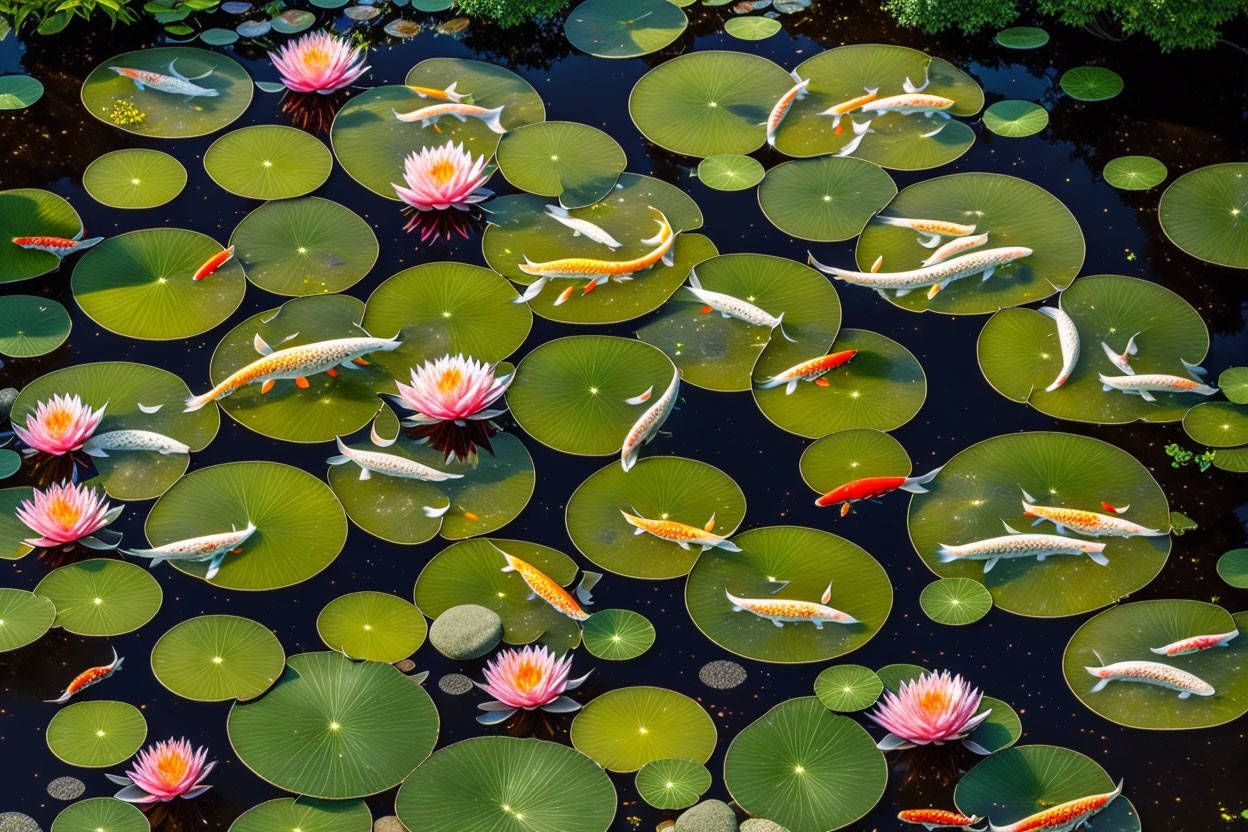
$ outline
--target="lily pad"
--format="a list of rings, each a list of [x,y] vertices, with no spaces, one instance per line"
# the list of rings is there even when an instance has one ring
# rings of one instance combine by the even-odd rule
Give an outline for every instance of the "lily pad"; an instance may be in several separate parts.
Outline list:
[[[5,479],[11,476],[21,468],[22,462],[22,455],[10,449],[0,449],[0,479]]]
[[[764,214],[777,228],[795,238],[820,242],[831,242],[849,239],[859,234],[870,219],[896,196],[898,190],[891,177],[878,166],[870,162],[848,157],[824,156],[817,159],[786,162],[771,169],[759,188],[759,201]]]
[[[570,736],[573,746],[609,771],[624,772],[636,771],[648,763],[678,756],[705,764],[715,749],[717,733],[714,723],[703,707],[694,700],[675,691],[656,687],[639,686],[612,689],[589,702],[573,721]]]
[[[583,623],[583,639],[587,650],[596,657],[608,660],[627,660],[639,657],[653,645],[656,635],[654,626],[641,614],[625,609],[606,609],[594,613]]]
[[[1188,436],[1200,443],[1213,448],[1233,448],[1248,443],[1248,406],[1218,401],[1199,404],[1189,410],[1183,418],[1183,427]]]
[[[33,551],[33,547],[21,542],[31,537],[30,529],[16,517],[15,511],[22,501],[32,499],[33,489],[28,486],[12,487],[0,490],[0,559],[9,560],[18,560]]]
[[[278,15],[271,20],[273,30],[281,34],[290,35],[305,31],[317,20],[315,14],[307,10],[291,9]],[[346,4],[346,0],[312,0],[312,5],[322,8],[340,8]]]
[[[909,682],[930,671],[922,666],[908,663],[894,663],[880,668],[877,672],[886,690],[896,693],[903,682]]]
[[[25,188],[0,191],[0,239],[8,243],[13,237],[36,236],[54,236],[72,238],[83,232],[83,225],[77,213],[67,201],[55,194],[39,189]],[[0,246],[0,284],[37,277],[60,268],[61,260],[57,255],[44,251],[25,249],[10,243]]]
[[[229,832],[286,832],[297,829],[303,832],[369,832],[372,828],[372,817],[367,805],[362,801],[333,801],[304,797],[273,799],[251,808],[238,817],[229,828]]]
[[[892,586],[884,569],[870,554],[846,539],[818,530],[790,525],[751,529],[733,538],[741,553],[714,548],[701,555],[687,579],[685,598],[689,614],[701,632],[721,647],[740,656],[770,663],[795,663],[825,661],[850,653],[866,644],[882,628],[892,606]],[[857,623],[824,622],[821,630],[811,623],[784,623],[782,627],[745,609],[736,612],[727,592],[741,599],[776,599],[819,602],[830,581],[832,593],[827,605],[857,619]]]
[[[28,75],[12,74],[0,76],[0,111],[11,110],[23,110],[38,101],[44,95],[44,85],[37,79]]]
[[[1225,449],[1217,453],[1213,462],[1215,467],[1221,470],[1240,473],[1248,472],[1248,449],[1238,448],[1236,449]]]
[[[80,801],[69,806],[57,815],[52,824],[51,832],[147,832],[150,828],[149,821],[135,805],[110,797],[99,797]]]
[[[166,204],[181,193],[187,181],[187,170],[176,158],[160,151],[138,148],[133,148],[109,152],[95,159],[83,172],[83,186],[96,201],[109,207],[125,209],[143,209],[156,207]]]
[[[328,176],[333,164],[332,155],[321,141],[307,132],[283,125],[255,125],[230,132],[215,141],[204,154],[204,166],[207,172],[220,187],[238,196],[267,200],[302,196],[318,188]]]
[[[248,108],[253,94],[253,82],[241,65],[225,54],[191,47],[177,46],[144,49],[115,56],[95,68],[86,78],[80,95],[85,107],[93,116],[126,132],[157,138],[191,138],[215,132],[233,122]],[[199,94],[192,97],[161,91],[150,86],[140,90],[132,79],[113,71],[110,67],[121,67],[172,76],[175,70],[199,87],[215,91],[215,95]],[[124,105],[128,102],[133,113],[126,114]]]
[[[129,758],[140,748],[147,734],[147,725],[142,713],[132,705],[117,701],[97,700],[71,703],[57,712],[49,724],[46,733],[48,747],[57,758],[70,765],[87,768],[101,768],[115,765]]]
[[[204,43],[214,46],[228,46],[238,41],[240,36],[236,31],[217,27],[213,27],[200,33],[200,40]]]
[[[558,197],[560,205],[566,209],[586,207],[601,200],[611,192],[627,163],[626,155],[617,142],[604,132],[588,125],[562,121],[543,121],[509,131],[500,141],[497,152],[497,163],[501,174],[515,187],[541,196]]]
[[[290,656],[285,674],[267,694],[252,702],[234,704],[226,724],[231,744],[239,759],[258,776],[277,787],[308,796],[332,799],[363,797],[396,787],[433,750],[440,728],[435,705],[421,686],[388,664],[367,661],[356,663],[333,651]]]
[[[1124,87],[1123,79],[1116,72],[1102,67],[1082,66],[1065,71],[1059,81],[1062,90],[1075,99],[1081,101],[1101,101],[1116,97]]]
[[[1043,29],[1036,27],[1021,26],[1017,27],[1011,27],[998,31],[994,39],[997,44],[1006,48],[1020,50],[1028,50],[1038,48],[1048,43],[1050,38],[1049,34]]]
[[[693,760],[677,758],[650,761],[637,771],[636,786],[638,792],[646,803],[655,808],[667,810],[682,809],[693,805],[712,785],[712,776],[705,766]]]
[[[869,734],[849,718],[832,713],[814,696],[788,700],[773,708],[735,737],[726,754],[724,782],[733,799],[750,815],[766,818],[792,832],[824,832],[841,828],[864,816],[882,798],[888,777],[888,765]]]
[[[1130,508],[1129,519],[1148,528],[1168,529],[1168,510],[1165,495],[1146,468],[1126,452],[1097,439],[1061,433],[1035,432],[1003,435],[977,443],[953,457],[928,487],[931,492],[913,497],[908,520],[912,542],[925,564],[940,577],[964,577],[979,581],[989,588],[998,607],[1019,615],[1039,617],[1072,616],[1107,605],[1146,586],[1163,567],[1170,549],[1169,536],[1104,537],[1106,567],[1083,556],[1055,556],[1038,563],[1033,557],[1005,559],[985,574],[983,561],[939,562],[940,544],[957,545],[1007,534],[1002,522],[1022,531],[1031,520],[1022,513],[1021,488],[1038,497],[1041,504],[1095,510],[1104,501]]]
[[[1165,165],[1154,157],[1135,155],[1116,157],[1106,164],[1101,175],[1113,187],[1123,190],[1146,190],[1162,183],[1169,174]]]
[[[1162,229],[1170,240],[1187,254],[1206,262],[1238,269],[1248,268],[1248,223],[1241,219],[1241,214],[1248,214],[1248,163],[1231,163],[1208,166],[1189,172],[1172,182],[1161,197],[1158,214]]]
[[[317,630],[326,645],[350,658],[394,663],[406,658],[416,651],[425,640],[428,627],[423,615],[409,602],[384,592],[362,591],[341,596],[328,603],[317,618]]]
[[[883,683],[875,672],[861,665],[846,664],[830,666],[821,671],[814,684],[815,695],[824,706],[833,711],[842,712],[860,711],[875,704],[883,690]]]
[[[56,616],[56,608],[49,598],[24,590],[6,587],[0,589],[0,652],[7,652],[27,645],[39,639],[53,626]]]
[[[668,46],[682,34],[689,23],[685,13],[667,0],[585,0],[569,14],[564,27],[569,42],[577,49],[597,57],[610,58],[632,58],[658,51]]]
[[[1045,108],[1033,102],[1020,100],[1004,100],[993,103],[985,110],[983,118],[985,127],[992,132],[1003,137],[1017,138],[1034,135],[1047,127],[1049,122],[1049,114]]]
[[[702,159],[697,168],[697,176],[705,185],[716,190],[727,191],[745,190],[753,187],[763,180],[765,169],[759,161],[749,156],[738,154],[716,154]]]
[[[938,580],[924,587],[920,596],[920,605],[926,615],[936,623],[954,626],[970,624],[984,617],[993,607],[992,595],[982,583],[968,578],[947,578]]]
[[[1195,636],[1227,633],[1248,626],[1248,612],[1234,616],[1215,604],[1183,599],[1169,599],[1135,602],[1111,608],[1087,621],[1074,633],[1063,655],[1063,672],[1070,689],[1081,702],[1102,717],[1117,724],[1139,729],[1176,730],[1206,728],[1230,722],[1248,711],[1248,640],[1241,635],[1232,639],[1223,646],[1170,657],[1154,654],[1152,650]],[[1195,675],[1213,687],[1217,694],[1179,699],[1175,690],[1156,685],[1113,681],[1100,691],[1091,690],[1100,680],[1084,668],[1135,660],[1155,661]]]
[[[766,39],[781,31],[782,26],[778,20],[763,16],[745,16],[743,17],[735,17],[725,21],[724,28],[725,32],[731,36],[740,40],[753,41]]]
[[[1220,578],[1229,585],[1236,588],[1248,588],[1248,549],[1236,549],[1224,553],[1217,562],[1216,570]]]
[[[823,437],[807,447],[802,456],[799,465],[802,478],[815,492],[822,495],[839,487],[863,478],[909,476],[911,464],[907,453],[898,441],[888,434],[878,430],[860,428],[837,432]]]
[[[141,567],[124,561],[102,558],[95,558],[62,566],[47,574],[36,586],[35,593],[50,600],[57,610],[54,625],[76,634],[87,636],[116,636],[139,629],[154,617],[164,600],[160,584]]]
[[[1236,404],[1248,404],[1248,367],[1232,367],[1222,371],[1219,375],[1217,385],[1229,401]]]
[[[162,636],[152,649],[151,661],[152,671],[158,681],[176,695],[196,701],[213,702],[234,699],[252,699],[265,691],[281,676],[285,663],[285,654],[279,641],[269,629],[256,621],[232,615],[204,615],[178,623]]]
[[[989,716],[975,728],[967,738],[967,742],[991,754],[1013,745],[1022,736],[1022,726],[1020,717],[1009,704],[999,699],[983,695],[977,714],[990,711]]]
[[[66,309],[57,301],[41,297],[25,295],[7,295],[0,307],[0,355],[17,358],[26,358],[44,355],[60,347],[69,336],[72,324]]]

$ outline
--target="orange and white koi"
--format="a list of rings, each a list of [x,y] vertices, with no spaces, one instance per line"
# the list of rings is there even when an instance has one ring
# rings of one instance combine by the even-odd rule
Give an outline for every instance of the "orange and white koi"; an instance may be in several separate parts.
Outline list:
[[[1097,564],[1107,566],[1109,561],[1102,553],[1107,544],[1054,535],[1021,533],[1004,523],[1008,535],[984,539],[960,545],[939,544],[938,554],[941,562],[984,560],[984,574],[992,570],[1001,559],[1034,557],[1040,562],[1053,555],[1086,555]]]
[[[784,330],[782,322],[785,313],[781,312],[778,316],[773,316],[749,301],[726,294],[703,289],[695,270],[691,270],[687,290],[705,305],[704,312],[717,311],[725,318],[734,318],[755,326],[765,327],[773,331],[777,329],[787,341],[795,342]]]
[[[983,832],[984,827],[975,828],[974,824],[978,823],[984,819],[975,815],[964,815],[960,813],[946,810],[930,809],[913,809],[900,811],[897,818],[903,822],[924,826],[928,831],[943,828],[965,829],[969,832]]]
[[[439,470],[403,456],[376,451],[350,448],[339,436],[336,440],[340,454],[327,459],[328,465],[340,465],[353,462],[360,467],[359,479],[363,481],[371,479],[372,472],[390,477],[431,482],[439,482],[461,478],[465,475]],[[447,506],[440,508],[429,506],[422,507],[425,516],[433,518],[442,516],[449,510],[451,503],[448,499]],[[390,443],[377,443],[377,435],[374,428],[374,443],[383,446]]]
[[[802,79],[795,69],[790,74],[797,83],[782,96],[773,107],[766,121],[759,125],[767,128],[766,140],[769,146],[775,146],[775,134],[794,102],[805,98],[810,79]]]
[[[502,134],[508,132],[501,124],[501,116],[505,107],[501,106],[491,109],[487,109],[474,104],[459,102],[449,102],[427,106],[405,113],[400,113],[396,110],[392,110],[396,119],[405,122],[419,122],[422,127],[436,125],[439,119],[447,116],[455,118],[465,123],[470,116],[482,120],[488,128],[497,133]]]
[[[110,664],[91,668],[76,676],[65,689],[62,695],[56,699],[44,701],[51,703],[62,704],[84,689],[104,680],[110,677],[122,667],[124,657],[119,657],[114,647],[113,649],[113,659]]]
[[[817,114],[819,116],[829,116],[833,119],[832,126],[835,134],[839,135],[842,131],[840,124],[842,117],[870,102],[876,100],[878,92],[878,88],[866,88],[865,94],[847,100],[832,106],[826,110]]]
[[[926,248],[933,248],[939,245],[943,237],[963,237],[974,234],[977,226],[948,221],[885,216],[877,215],[874,219],[882,224],[896,227],[907,228],[919,232],[920,236],[919,244]]]
[[[500,571],[507,572],[517,572],[531,590],[530,599],[540,598],[549,604],[558,611],[576,621],[583,621],[591,617],[582,608],[576,599],[557,582],[529,563],[499,549],[508,564]],[[590,604],[590,595],[584,579],[576,591],[581,603]]]
[[[1123,353],[1115,353],[1111,347],[1105,342],[1101,342],[1101,346],[1111,363],[1124,373],[1134,376],[1134,372],[1129,362],[1129,357],[1138,354],[1138,348],[1134,340],[1142,333],[1137,332],[1129,339]]]
[[[193,275],[193,281],[199,281],[217,271],[222,266],[233,258],[235,251],[235,246],[231,245],[209,258],[197,269]]]
[[[1047,520],[1054,524],[1058,533],[1062,534],[1068,529],[1076,533],[1096,537],[1105,536],[1124,537],[1143,536],[1147,537],[1164,536],[1169,532],[1148,528],[1120,517],[1111,516],[1088,510],[1060,507],[1037,505],[1035,499],[1021,488],[1023,497],[1022,508],[1026,516],[1038,518],[1032,525],[1038,525]],[[1129,506],[1119,509],[1113,509],[1115,514],[1125,512]]]
[[[1079,798],[1043,810],[1025,818],[1005,826],[998,826],[990,822],[989,827],[990,832],[1072,832],[1080,826],[1087,826],[1092,817],[1106,808],[1122,793],[1123,781],[1120,780],[1116,788],[1111,792]]]
[[[826,387],[830,384],[822,377],[831,370],[846,364],[855,357],[859,350],[850,349],[833,353],[804,361],[758,384],[760,389],[768,389],[784,385],[786,395],[791,395],[796,389],[799,382],[810,381],[821,387]]]
[[[955,238],[937,248],[929,257],[922,261],[922,265],[927,266],[942,262],[970,250],[982,247],[988,242],[989,236],[987,232],[982,234]]]
[[[174,561],[187,563],[208,562],[208,569],[204,580],[211,580],[217,573],[223,561],[228,554],[241,552],[245,543],[258,529],[250,520],[242,530],[233,525],[231,531],[190,538],[147,549],[122,549],[123,554],[150,559],[149,568],[153,568],[166,561]]]
[[[333,376],[337,375],[336,366],[359,370],[359,365],[368,363],[361,356],[378,351],[393,351],[401,345],[400,340],[368,337],[345,338],[316,342],[274,351],[257,332],[252,344],[263,357],[237,370],[205,394],[186,398],[184,412],[199,410],[207,404],[227,397],[248,384],[261,383],[261,394],[268,394],[277,380],[294,380],[301,389],[309,388],[307,376],[325,372]],[[282,340],[297,337],[296,332]]]
[[[472,96],[468,94],[461,94],[456,91],[457,81],[451,83],[447,88],[441,89],[410,85],[406,85],[408,89],[414,92],[421,97],[456,102],[472,103]]]
[[[1115,376],[1099,375],[1103,391],[1117,390],[1124,393],[1138,395],[1146,402],[1155,402],[1154,392],[1209,396],[1217,393],[1219,389],[1203,383],[1200,379],[1206,372],[1203,368],[1181,360],[1191,377],[1187,378],[1179,376],[1158,373]]]
[[[958,256],[943,262],[913,270],[897,272],[862,272],[840,269],[822,264],[807,253],[811,263],[814,267],[838,280],[874,289],[882,294],[888,290],[895,290],[897,297],[902,297],[914,289],[929,287],[929,300],[954,281],[971,275],[982,274],[982,281],[990,279],[997,269],[1032,254],[1034,250],[1024,247],[1004,247],[972,252]]]
[[[1217,647],[1229,647],[1229,642],[1239,635],[1238,628],[1229,632],[1218,634],[1201,635],[1185,638],[1157,648],[1149,648],[1153,653],[1172,657],[1186,655]]]
[[[1179,692],[1178,699],[1187,699],[1193,694],[1204,697],[1214,696],[1215,689],[1205,681],[1191,673],[1160,662],[1133,660],[1095,667],[1085,666],[1086,671],[1100,680],[1090,689],[1090,693],[1098,692],[1103,689],[1112,681],[1135,682],[1154,685]]]
[[[747,611],[759,617],[770,621],[777,627],[782,627],[784,623],[812,622],[817,630],[821,630],[824,623],[855,624],[860,622],[848,614],[827,605],[831,598],[831,582],[818,602],[778,599],[740,598],[733,595],[725,588],[726,597],[731,603],[734,612]]]
[[[170,76],[146,70],[112,66],[109,69],[133,81],[137,89],[141,91],[149,87],[153,90],[188,97],[215,97],[219,95],[219,90],[204,87],[190,82],[210,76],[216,69],[210,69],[201,75],[190,77],[183,76],[175,68],[176,59],[169,64]]]
[[[948,98],[931,94],[924,94],[924,90],[930,85],[930,77],[920,86],[915,86],[907,76],[903,84],[904,93],[868,102],[861,107],[861,112],[871,112],[879,114],[896,113],[903,115],[918,113],[930,118],[934,115],[939,115],[946,119],[952,117],[946,111],[956,103]]]
[[[62,258],[74,252],[88,249],[102,241],[104,237],[96,237],[82,240],[85,229],[79,231],[74,237],[70,238],[42,235],[35,236],[15,237],[11,239],[12,243],[24,249],[43,251]]]
[[[1052,392],[1060,387],[1068,380],[1080,354],[1080,340],[1078,330],[1072,318],[1061,308],[1044,306],[1036,310],[1055,321],[1062,358],[1062,366],[1056,378],[1045,388],[1045,392]]]
[[[652,441],[675,407],[680,384],[680,371],[674,367],[673,377],[664,392],[655,403],[650,406],[634,424],[627,433],[621,448],[621,463],[624,471],[629,471],[636,462],[642,445]],[[641,394],[625,400],[629,405],[638,405],[650,400],[653,390],[652,386]]]
[[[685,550],[690,550],[690,544],[701,546],[703,551],[716,547],[732,552],[741,552],[739,548],[727,538],[713,533],[715,518],[713,514],[704,527],[700,528],[667,519],[666,516],[660,519],[650,519],[621,510],[624,519],[635,528],[635,535],[648,533],[660,539],[675,543]]]
[[[109,457],[108,451],[133,451],[158,453],[164,455],[179,453],[189,453],[189,446],[171,437],[146,430],[128,429],[95,434],[83,444],[81,450],[88,455],[95,457]]]

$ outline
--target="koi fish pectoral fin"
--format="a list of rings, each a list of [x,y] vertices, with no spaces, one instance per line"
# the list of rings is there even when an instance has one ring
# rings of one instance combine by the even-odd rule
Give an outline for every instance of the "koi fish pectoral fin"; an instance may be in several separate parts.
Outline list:
[[[1156,398],[1148,391],[1140,390],[1139,394],[1144,401],[1152,403],[1156,401]]]
[[[261,389],[261,395],[266,394],[270,392],[275,384],[275,380],[269,379],[262,384]]]
[[[1178,694],[1178,699],[1187,699],[1191,695],[1189,691],[1183,691]]]
[[[362,481],[366,481],[371,479],[371,473],[368,468],[361,467],[359,478]]]
[[[986,574],[992,570],[999,561],[999,557],[990,557],[985,563],[983,570],[984,574]]]
[[[735,544],[728,540],[724,540],[718,544],[718,548],[722,549],[729,552],[741,552],[742,550]]]
[[[981,282],[985,282],[992,277],[996,270],[996,266],[992,266],[987,269],[983,273]]]
[[[625,400],[625,403],[631,405],[639,405],[647,401],[651,398],[653,391],[653,384],[643,392],[643,393]]]
[[[228,552],[222,552],[212,557],[209,563],[208,568],[205,574],[205,580],[211,580],[217,575],[225,557]]]
[[[1100,552],[1089,552],[1088,554],[1090,559],[1094,562],[1102,566],[1109,566],[1109,559]]]
[[[798,381],[794,380],[790,381],[786,384],[785,391],[786,395],[790,395],[796,391]]]
[[[310,387],[310,383],[306,377],[299,376],[294,380],[298,388],[303,389],[307,389]]]

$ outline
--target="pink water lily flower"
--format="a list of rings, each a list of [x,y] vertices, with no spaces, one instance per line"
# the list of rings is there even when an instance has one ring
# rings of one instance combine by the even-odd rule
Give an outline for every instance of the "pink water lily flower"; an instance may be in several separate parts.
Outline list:
[[[491,196],[493,192],[482,187],[493,173],[485,170],[487,160],[485,154],[475,159],[469,152],[449,141],[441,147],[425,147],[406,156],[404,172],[406,187],[391,183],[401,200],[421,211],[442,210],[451,207],[462,210]]]
[[[104,416],[107,405],[96,411],[83,403],[78,395],[66,395],[56,394],[49,400],[39,402],[34,412],[27,414],[25,428],[14,423],[14,431],[18,438],[31,448],[31,452],[40,451],[57,456],[78,450],[90,438]]]
[[[22,501],[16,511],[17,518],[40,537],[23,540],[26,545],[48,548],[78,542],[95,549],[115,549],[116,543],[106,543],[91,536],[115,520],[124,509],[123,504],[112,508],[103,494],[86,485],[63,482],[51,486],[44,490],[35,489],[31,499]]]
[[[917,679],[902,683],[896,693],[886,692],[877,710],[868,717],[890,732],[878,745],[881,751],[962,740],[989,716],[990,709],[976,715],[983,695],[959,675],[951,677],[948,671],[937,673],[924,673]],[[970,744],[971,751],[978,750],[974,744]]]
[[[501,377],[494,377],[494,367],[459,354],[453,357],[448,354],[434,361],[427,361],[420,367],[411,369],[411,386],[395,381],[402,405],[416,412],[404,422],[410,426],[452,421],[463,424],[465,420],[487,420],[502,414],[504,409],[486,409],[504,394],[514,374],[509,373]]]
[[[566,713],[580,709],[579,703],[561,694],[580,686],[589,675],[569,681],[568,677],[572,659],[570,652],[561,659],[544,646],[529,645],[520,650],[510,649],[501,651],[487,663],[484,673],[486,684],[475,683],[498,701],[477,706],[486,713],[477,717],[482,724],[492,724],[504,721],[518,710],[533,710],[538,708],[555,713]]]
[[[328,94],[353,84],[370,67],[363,64],[366,52],[363,48],[352,48],[348,41],[325,32],[315,32],[283,45],[277,53],[270,52],[269,56],[281,76],[282,83],[290,90],[303,93],[310,92]]]
[[[197,750],[184,738],[175,741],[171,739],[155,743],[140,753],[136,762],[125,776],[105,775],[114,782],[125,787],[115,794],[115,798],[129,803],[144,804],[170,801],[177,797],[192,799],[201,795],[212,787],[202,782],[215,766],[216,762],[206,763],[207,749],[202,747]]]

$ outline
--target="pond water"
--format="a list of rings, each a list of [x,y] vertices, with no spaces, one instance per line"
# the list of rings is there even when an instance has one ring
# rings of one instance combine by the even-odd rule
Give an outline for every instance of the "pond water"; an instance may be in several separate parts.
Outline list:
[[[1163,159],[1173,176],[1210,164],[1248,160],[1248,89],[1244,56],[1229,51],[1163,56],[1141,42],[1111,43],[1056,26],[1048,46],[1028,53],[1002,50],[987,35],[931,37],[898,28],[871,5],[824,1],[814,10],[784,18],[785,31],[760,43],[734,40],[721,31],[726,10],[690,7],[691,27],[671,48],[645,58],[611,61],[575,53],[555,26],[499,32],[475,23],[460,38],[423,33],[409,40],[378,43],[370,52],[368,84],[399,83],[410,66],[432,56],[466,57],[502,63],[539,91],[551,120],[579,121],[605,130],[624,147],[629,169],[671,182],[692,195],[706,216],[702,232],[723,252],[763,253],[804,262],[808,245],[779,231],[762,215],[753,189],[730,193],[709,190],[692,175],[696,162],[648,144],[629,119],[628,94],[645,72],[678,52],[730,49],[765,56],[788,69],[824,49],[855,42],[900,43],[942,58],[972,74],[991,102],[1005,97],[1041,101],[1050,111],[1050,128],[1026,139],[1001,138],[978,126],[970,152],[935,173],[994,172],[1020,177],[1047,189],[1075,213],[1088,247],[1080,275],[1121,274],[1155,281],[1182,296],[1206,320],[1213,343],[1205,363],[1216,372],[1248,356],[1248,286],[1241,271],[1209,265],[1180,252],[1159,229],[1154,191],[1115,191],[1099,172],[1116,155],[1145,154]],[[1059,673],[1063,648],[1087,615],[1041,620],[998,611],[963,629],[936,625],[919,610],[919,593],[933,578],[911,546],[899,496],[863,506],[845,518],[815,507],[797,468],[806,440],[775,428],[745,394],[714,393],[684,385],[681,403],[649,453],[683,455],[718,466],[740,484],[750,503],[744,528],[790,524],[834,531],[870,551],[887,570],[896,597],[881,633],[845,660],[875,668],[901,661],[960,672],[1020,712],[1024,744],[1059,744],[1089,755],[1125,786],[1145,829],[1215,829],[1248,808],[1243,795],[1243,721],[1205,730],[1160,733],[1120,727],[1090,712],[1074,697]],[[48,88],[38,107],[0,115],[0,188],[41,187],[69,199],[92,237],[151,227],[190,228],[223,241],[258,202],[224,193],[204,171],[202,157],[218,134],[169,142],[132,137],[86,115],[78,91],[88,71],[114,54],[157,44],[160,38],[140,27],[91,31],[78,22],[57,37],[0,43],[0,71],[35,74]],[[1214,568],[1218,555],[1244,545],[1248,506],[1242,475],[1169,466],[1167,443],[1191,444],[1178,424],[1099,426],[1058,421],[1000,396],[980,376],[974,348],[985,317],[913,314],[864,289],[838,285],[846,326],[870,328],[900,342],[919,359],[927,375],[929,395],[917,417],[894,432],[922,473],[982,439],[1023,430],[1057,430],[1098,437],[1143,461],[1177,510],[1196,520],[1200,529],[1174,538],[1170,559],[1157,579],[1129,599],[1182,598],[1215,602],[1234,613],[1248,608],[1248,593],[1220,582]],[[163,566],[153,571],[166,596],[159,614],[140,630],[109,640],[127,660],[125,670],[83,698],[119,698],[144,710],[151,740],[184,735],[220,760],[203,799],[174,805],[169,828],[225,829],[243,810],[284,793],[255,776],[234,755],[225,731],[226,703],[197,703],[171,695],[151,674],[147,658],[157,638],[175,624],[201,614],[227,613],[256,619],[275,631],[288,655],[323,649],[314,621],[327,601],[366,588],[408,597],[424,564],[447,544],[439,539],[412,547],[387,544],[352,526],[343,553],[313,580],[263,594],[220,590]],[[729,800],[721,773],[731,738],[779,702],[809,694],[823,663],[787,666],[740,659],[749,674],[741,687],[717,691],[701,682],[697,671],[709,661],[735,658],[700,634],[685,609],[683,580],[641,581],[608,574],[594,591],[599,608],[634,608],[659,631],[655,647],[637,660],[607,663],[578,650],[574,675],[593,666],[582,701],[614,688],[643,684],[672,688],[698,700],[713,717],[720,739],[708,766],[716,779],[706,796]],[[0,810],[25,812],[47,829],[64,804],[47,796],[47,783],[67,773],[85,780],[87,797],[114,793],[101,771],[71,768],[49,753],[43,734],[56,706],[44,704],[70,677],[106,656],[100,642],[54,630],[35,645],[0,658],[0,748],[9,762]],[[2,386],[20,388],[51,370],[89,361],[120,360],[158,365],[203,390],[213,349],[230,327],[282,301],[250,285],[242,305],[225,323],[200,336],[159,343],[124,338],[99,327],[73,302],[69,268],[0,290],[59,299],[73,315],[73,332],[65,346],[39,359],[5,360]],[[377,265],[347,293],[363,299],[386,278],[416,264],[449,260],[483,265],[479,230],[424,242],[404,230],[398,206],[363,189],[337,165],[316,195],[342,203],[367,220],[381,242]],[[82,172],[99,154],[126,147],[155,147],[178,157],[190,175],[185,191],[161,209],[127,212],[101,206],[82,189]],[[524,439],[538,475],[533,501],[499,535],[575,552],[564,526],[569,495],[607,459],[564,455],[531,440],[505,415],[503,425]],[[959,747],[890,754],[886,796],[852,829],[894,829],[898,809],[930,804],[951,807],[954,783],[976,759]],[[483,662],[451,663],[426,644],[414,657],[442,719],[439,747],[482,734],[501,732],[568,742],[569,717],[540,714],[490,729],[473,721],[483,694],[450,695],[436,683],[456,671],[479,679]],[[283,461],[323,478],[329,448],[269,440],[224,417],[216,440],[192,460],[192,471],[229,460]],[[1057,76],[1085,62],[1111,67],[1125,79],[1125,92],[1107,103],[1080,103],[1058,93]],[[620,801],[614,829],[649,828],[666,816],[638,799],[631,775],[612,775]],[[539,318],[514,360],[553,338],[591,331],[630,337],[644,320],[583,330]],[[32,589],[53,565],[34,555],[3,565],[1,585]],[[281,96],[259,94],[235,125],[292,123]],[[257,81],[276,77],[262,51],[232,51]],[[823,262],[850,263],[854,241],[809,246]],[[145,505],[137,504],[116,524],[131,544],[141,539]],[[367,799],[374,818],[393,814],[394,790]],[[934,174],[894,171],[899,189]],[[770,167],[784,158],[765,147],[754,155]],[[494,189],[513,190],[497,175]]]

